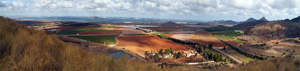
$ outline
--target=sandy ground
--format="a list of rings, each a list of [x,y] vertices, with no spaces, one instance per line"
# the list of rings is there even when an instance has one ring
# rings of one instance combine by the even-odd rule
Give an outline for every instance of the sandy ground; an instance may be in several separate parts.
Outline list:
[[[132,29],[125,29],[127,30],[122,30],[122,34],[144,34],[144,32],[140,30]]]
[[[213,44],[214,47],[227,47],[227,45],[226,45],[219,40],[215,37],[207,32],[203,30],[199,30],[201,31],[195,32],[197,33],[193,35],[190,40],[193,42],[194,42],[206,45]]]
[[[167,36],[180,40],[185,41],[190,39],[193,34],[174,34],[172,35],[167,35]]]
[[[138,36],[120,36],[116,38],[117,43],[116,44],[117,47],[124,48],[133,52],[139,54],[145,53],[145,51],[159,51],[161,49],[167,49],[171,48],[175,50],[175,51],[178,50],[186,50],[186,47],[189,47],[181,44],[175,43],[171,41],[164,39],[160,39],[159,37],[151,35],[140,35]]]

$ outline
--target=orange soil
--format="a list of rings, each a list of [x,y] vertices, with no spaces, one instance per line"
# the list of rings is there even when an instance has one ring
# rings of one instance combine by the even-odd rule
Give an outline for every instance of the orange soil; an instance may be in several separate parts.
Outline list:
[[[175,34],[165,34],[166,36],[171,37]]]
[[[236,46],[240,45],[240,44],[234,41],[230,41],[232,40],[228,41],[225,41],[225,42],[234,46]]]
[[[206,45],[213,44],[213,47],[229,47],[227,45],[223,43],[215,37],[207,32],[203,30],[199,30],[201,31],[197,31],[196,34],[193,35],[190,40],[193,42],[200,43],[198,44]]]
[[[124,48],[133,52],[139,54],[145,53],[145,51],[159,51],[161,49],[167,49],[171,48],[176,51],[177,50],[186,50],[186,47],[189,47],[187,46],[173,42],[169,40],[164,39],[160,39],[159,37],[151,35],[140,35],[138,36],[120,36],[116,38],[117,43],[116,44],[117,47]]]

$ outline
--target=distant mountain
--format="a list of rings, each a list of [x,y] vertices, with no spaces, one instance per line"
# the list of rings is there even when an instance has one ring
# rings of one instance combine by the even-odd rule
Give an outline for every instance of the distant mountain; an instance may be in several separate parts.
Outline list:
[[[300,16],[299,16],[295,18],[290,20],[290,21],[298,23],[300,23]]]
[[[165,23],[164,23],[159,26],[164,27],[182,27],[185,26],[181,24],[177,24],[174,22],[170,21]]]
[[[243,22],[248,22],[257,21],[257,20],[253,18],[250,18],[245,21]]]
[[[214,21],[211,23],[224,24],[238,24],[240,23],[232,20],[221,20],[219,21]]]
[[[264,17],[260,18],[262,19],[258,19],[261,21],[269,21]]]
[[[264,23],[268,21],[264,21],[259,20],[255,21],[243,22],[232,27],[234,27],[239,28],[243,30],[247,30],[257,25],[258,24]]]

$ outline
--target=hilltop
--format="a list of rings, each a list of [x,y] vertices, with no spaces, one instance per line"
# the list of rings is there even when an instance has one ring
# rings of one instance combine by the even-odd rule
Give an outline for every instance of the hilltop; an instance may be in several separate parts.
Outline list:
[[[153,65],[140,62],[131,62],[125,58],[118,60],[116,60],[103,54],[92,54],[88,53],[81,48],[70,45],[63,42],[53,35],[47,35],[46,33],[29,28],[22,24],[17,23],[10,19],[2,17],[0,17],[0,56],[0,71],[17,71],[21,70],[40,71],[45,71],[49,70],[56,71],[94,71],[98,70],[109,71],[118,71],[122,70],[133,71],[140,71],[144,70],[155,71],[162,70],[158,67]]]
[[[97,70],[106,71],[198,71],[203,70],[198,68],[186,66],[177,68],[165,69],[160,68],[151,63],[138,62],[138,61],[134,62],[130,61],[125,58],[120,59],[116,60],[103,54],[92,54],[88,53],[81,48],[74,46],[68,44],[60,40],[54,35],[47,35],[46,33],[29,28],[22,24],[17,23],[10,19],[2,17],[0,17],[0,61],[0,71],[21,71],[25,70],[34,71],[49,71],[47,70],[56,71],[99,71]],[[257,71],[272,71],[276,70],[287,71],[299,70],[300,62],[299,60],[294,60],[287,58],[277,58],[275,59],[269,59],[271,60],[253,62],[246,65],[231,69],[220,69],[216,67],[216,69],[204,69],[207,70],[222,70],[226,71],[232,70],[236,71],[240,70]]]

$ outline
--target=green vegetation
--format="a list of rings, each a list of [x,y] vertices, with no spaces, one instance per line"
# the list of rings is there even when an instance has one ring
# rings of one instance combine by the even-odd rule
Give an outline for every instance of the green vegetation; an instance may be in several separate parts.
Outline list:
[[[90,31],[103,32],[114,32],[116,31],[107,30],[97,29],[85,28],[83,29],[77,29],[75,30],[84,31]]]
[[[201,28],[209,32],[221,31],[225,31],[236,30],[240,30],[238,28],[228,27],[224,28],[226,27],[223,28],[217,27],[212,27],[208,28]]]
[[[86,23],[72,22],[64,22],[60,25],[62,26],[73,27],[86,26],[90,26],[99,27],[101,26],[95,23]]]
[[[232,41],[236,42],[240,44],[244,44],[245,42],[244,41],[233,39],[239,36],[242,36],[243,34],[244,33],[239,33],[230,31],[224,32],[226,31],[222,32],[216,32],[212,33],[214,36],[221,40],[225,40],[223,41],[230,40],[234,40]]]
[[[81,48],[72,46],[61,41],[57,37],[52,35],[48,35],[43,32],[28,28],[24,25],[16,23],[12,20],[0,16],[0,71],[60,71],[118,71],[208,71],[206,70],[220,71],[217,69],[207,69],[203,70],[199,68],[194,68],[186,66],[182,67],[166,68],[162,69],[155,65],[151,63],[139,62],[140,61],[133,62],[124,58],[117,60],[102,54],[91,54],[85,51]],[[300,71],[300,60],[298,59],[280,58],[270,59],[270,60],[254,62],[243,66],[234,68],[226,69],[220,69],[226,71]]]
[[[100,36],[71,36],[69,37],[73,37],[86,40],[98,43],[102,43],[105,44],[103,43],[108,44],[115,44],[116,42],[114,38],[118,36],[119,35],[102,35]]]
[[[152,34],[166,39],[170,38],[172,38],[162,33],[152,33]]]
[[[140,62],[138,61],[132,62],[126,58],[121,58],[123,59],[116,60],[103,54],[91,54],[85,51],[81,48],[72,46],[61,41],[55,36],[51,35],[48,35],[43,32],[28,28],[25,25],[16,23],[12,20],[0,17],[0,55],[0,71],[100,71],[140,71],[163,71],[158,67],[149,63]]]
[[[237,40],[233,40],[236,42],[242,44],[247,43],[245,41]]]
[[[206,46],[201,45],[197,44],[195,46],[195,50],[200,53],[203,53],[201,54],[205,57],[203,58],[211,59],[217,62],[225,61],[225,59],[224,59],[222,54],[218,53],[215,52],[208,49],[206,48],[212,48],[212,45]]]
[[[244,34],[242,33],[238,33],[229,31],[227,32],[223,32],[211,33],[219,39],[224,40],[231,40],[237,37],[238,36],[240,36]]]
[[[105,25],[101,25],[101,27],[110,28],[116,28],[118,26],[113,26]]]
[[[81,32],[90,31],[103,32],[114,32],[116,31],[106,30],[98,29],[84,28],[85,29],[81,29],[67,30],[62,30],[55,35],[69,35],[76,34]]]
[[[76,34],[84,31],[76,30],[62,30],[55,35],[65,35]]]

